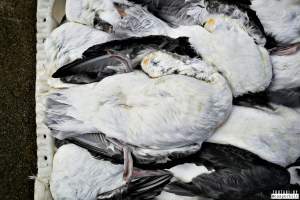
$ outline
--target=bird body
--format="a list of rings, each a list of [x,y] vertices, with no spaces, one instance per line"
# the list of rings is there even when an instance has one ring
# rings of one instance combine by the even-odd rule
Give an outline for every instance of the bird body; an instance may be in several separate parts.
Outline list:
[[[299,33],[300,29],[300,2],[296,0],[282,0],[278,1],[270,0],[251,0],[252,4],[251,7],[256,13],[261,22],[264,27],[266,33],[274,38],[278,44],[285,45],[300,42],[300,37]]]
[[[127,184],[123,179],[124,166],[120,164],[115,164],[105,160],[94,158],[87,150],[72,144],[68,144],[59,148],[54,157],[53,164],[53,169],[51,174],[50,185],[51,192],[55,200],[81,200],[110,199],[120,198],[128,200],[138,199],[144,195],[148,197],[155,196],[164,185],[167,184],[172,176],[166,171],[159,170],[153,171],[146,171],[135,169],[130,181]]]
[[[111,8],[115,7],[116,12],[120,12],[117,20],[106,21],[114,28],[113,34],[119,37],[142,37],[152,35],[162,35],[174,38],[183,37],[188,37],[191,45],[199,55],[208,63],[216,67],[218,71],[222,73],[229,83],[233,92],[234,96],[239,96],[251,92],[253,93],[263,91],[269,86],[272,76],[272,68],[267,50],[261,46],[256,44],[255,41],[246,30],[247,28],[237,19],[232,18],[226,15],[211,14],[206,18],[205,29],[199,25],[180,25],[176,27],[171,27],[160,19],[154,16],[141,6],[125,1],[119,2],[114,0],[111,4]],[[90,16],[96,16],[97,12],[102,12],[101,6],[99,1],[93,12]],[[82,12],[92,12],[91,9],[82,8]],[[91,0],[89,8],[93,6],[95,2]],[[132,12],[134,10],[140,13],[138,16]],[[89,0],[79,0],[81,3]],[[131,20],[131,18],[137,19],[139,20]],[[83,20],[81,23],[86,24]],[[74,3],[70,1],[70,5]],[[196,8],[201,9],[201,6]],[[112,13],[112,18],[114,18]]]
[[[265,90],[270,84],[272,77],[272,66],[270,60],[269,54],[266,49],[260,46],[256,45],[254,41],[250,38],[244,30],[234,24],[230,21],[226,21],[226,19],[212,18],[211,20],[211,24],[206,25],[205,29],[199,26],[192,26],[180,27],[171,32],[170,36],[176,37],[184,35],[188,37],[192,47],[193,47],[198,54],[202,56],[203,60],[212,65],[227,79],[228,83],[231,87],[234,96],[236,97],[251,92],[253,93]]]
[[[80,83],[88,83],[100,81],[107,76],[112,75],[112,74],[106,73],[110,71],[117,73],[123,73],[132,71],[134,69],[138,68],[143,58],[148,54],[155,51],[162,50],[181,55],[187,55],[191,57],[198,57],[198,55],[190,45],[187,37],[180,37],[175,39],[165,36],[148,36],[144,37],[133,37],[120,40],[115,40],[99,44],[92,46],[82,53],[82,57],[58,69],[51,77],[59,78],[65,82]],[[83,75],[89,78],[82,78]],[[77,77],[76,81],[73,77]],[[128,69],[127,71],[123,68]]]
[[[284,89],[296,88],[300,87],[300,43],[296,43],[298,44],[291,45],[291,47],[286,47],[289,48],[296,48],[294,52],[286,54],[287,53],[280,54],[280,50],[279,50],[272,55],[271,54],[271,59],[273,67],[273,72],[274,76],[271,84],[269,89],[273,91]]]
[[[275,110],[267,109],[266,110],[239,106],[234,106],[232,113],[229,118],[214,134],[208,141],[223,144],[229,144],[252,152],[264,159],[268,161],[282,166],[286,166],[294,162],[300,155],[300,139],[299,135],[300,131],[299,120],[299,113],[287,107],[273,105]]]
[[[231,92],[225,81],[220,75],[215,75],[219,78],[211,83],[180,75],[169,75],[154,79],[150,79],[142,72],[135,71],[135,72],[108,77],[99,82],[59,91],[53,94],[48,97],[48,105],[46,113],[47,117],[45,121],[55,137],[62,139],[88,133],[102,132],[109,137],[115,138],[129,144],[152,149],[169,149],[198,143],[200,144],[210,136],[213,132],[227,117],[231,110],[231,103],[232,99]]]
[[[241,2],[217,0],[193,0],[189,1],[181,0],[129,0],[129,1],[143,5],[152,13],[159,18],[176,27],[182,25],[186,26],[195,25],[203,25],[207,23],[210,18],[217,17],[222,17],[227,19],[236,23],[241,27],[255,40],[257,44],[264,46],[266,42],[262,25],[260,23],[254,12],[249,8],[250,2]]]
[[[201,151],[194,155],[190,162],[175,165],[165,170],[154,170],[134,168],[132,176],[128,183],[124,182],[122,177],[124,166],[103,160],[100,156],[94,157],[86,150],[75,145],[71,144],[64,145],[60,147],[54,157],[53,170],[51,176],[51,191],[55,200],[60,199],[116,199],[120,198],[128,200],[148,198],[155,198],[157,200],[164,200],[167,198],[189,200],[228,199],[242,199],[248,196],[255,196],[256,193],[265,192],[274,188],[279,188],[289,185],[290,179],[288,171],[285,169],[263,160],[257,156],[247,151],[229,145],[225,145],[210,143],[204,143]]]
[[[72,200],[77,199],[95,200],[98,193],[108,192],[123,185],[123,165],[112,164],[108,161],[101,160],[97,160],[92,157],[87,150],[78,147],[74,145],[70,144],[71,145],[65,145],[58,149],[54,157],[53,164],[50,186],[51,192],[55,200],[64,199],[68,199]]]
[[[227,79],[228,83],[231,87],[234,96],[239,96],[251,92],[253,93],[262,91],[269,86],[272,76],[272,68],[268,52],[264,48],[257,45],[254,42],[243,30],[233,24],[226,26],[226,23],[221,24],[222,20],[212,19],[213,21],[216,20],[214,25],[205,27],[211,31],[209,31],[199,26],[182,26],[175,29],[170,29],[167,35],[172,38],[178,38],[173,42],[176,44],[180,37],[186,37],[189,39],[184,44],[191,47],[187,53],[187,55],[194,55],[196,51],[201,58],[202,56],[204,61],[213,66]],[[83,55],[89,57],[89,54],[93,54],[92,59],[98,52],[102,52],[110,49],[108,45],[106,48],[104,43],[90,48]],[[173,43],[167,43],[165,51],[169,49],[168,46]],[[183,53],[184,49],[177,48]],[[226,35],[228,39],[224,40],[224,35]],[[143,44],[142,40],[148,37],[140,38],[140,39]],[[117,48],[124,48],[118,45]],[[74,63],[75,67],[79,63]],[[151,38],[156,36],[147,36]],[[149,52],[154,51],[151,48]],[[177,53],[175,48],[173,52]],[[232,22],[228,21],[229,25]],[[151,42],[148,44],[151,46]]]
[[[145,9],[139,5],[135,5],[129,2],[125,1],[117,1],[119,0],[110,1],[100,0],[102,1],[88,0],[68,0],[66,4],[66,15],[69,20],[97,28],[98,29],[109,32],[112,32],[120,37],[142,36],[151,35],[166,35],[168,29],[168,25],[159,19],[155,17]]]

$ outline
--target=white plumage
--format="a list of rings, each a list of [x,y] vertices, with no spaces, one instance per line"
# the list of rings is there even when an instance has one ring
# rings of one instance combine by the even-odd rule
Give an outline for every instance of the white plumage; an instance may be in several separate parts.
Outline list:
[[[92,26],[94,26],[94,21],[96,17],[97,16],[104,21],[111,24],[111,25],[115,25],[119,22],[121,18],[113,3],[113,1],[107,0],[67,0],[66,3],[66,16],[68,20],[87,25]]]
[[[140,154],[149,155],[171,154],[177,149],[183,149],[206,141],[223,144],[230,144],[251,151],[267,161],[283,166],[293,163],[300,155],[300,136],[299,113],[287,107],[273,105],[275,110],[251,108],[238,106],[232,107],[232,95],[236,97],[250,92],[254,93],[265,90],[270,84],[272,77],[272,63],[274,72],[270,90],[300,87],[300,66],[300,53],[284,56],[274,55],[270,56],[266,49],[261,46],[266,41],[252,28],[247,15],[236,8],[230,17],[223,14],[212,14],[199,8],[189,11],[188,15],[193,15],[204,24],[204,28],[196,25],[173,28],[151,14],[143,7],[121,0],[66,0],[66,15],[69,22],[54,30],[46,42],[46,49],[49,61],[54,66],[48,69],[49,77],[57,68],[82,57],[82,53],[91,46],[117,38],[153,35],[165,35],[175,38],[187,35],[192,46],[203,59],[193,59],[160,51],[153,52],[145,56],[141,64],[144,73],[139,71],[107,77],[100,82],[61,90],[49,96],[46,123],[56,138],[63,139],[87,133],[103,132],[108,138],[114,138],[137,148]],[[123,166],[93,158],[89,152],[74,145],[64,145],[55,154],[50,186],[54,199],[95,199],[97,194],[113,190],[123,185]],[[257,13],[267,33],[274,37],[278,43],[291,43],[300,41],[300,3],[294,0],[277,1],[271,0],[252,0],[252,7]],[[177,180],[188,183],[196,176],[205,173],[211,173],[207,168],[190,163],[173,167],[169,170]],[[155,199],[160,200],[200,200],[202,197],[182,197],[164,191]],[[111,34],[94,29],[102,25],[114,27]],[[52,79],[48,83],[54,87],[65,86]],[[219,7],[225,11],[230,7]],[[300,180],[292,180],[293,183]]]
[[[208,198],[196,196],[192,197],[186,196],[181,196],[171,193],[170,193],[163,191],[160,195],[155,198],[155,200],[213,200],[210,198]]]
[[[107,161],[94,159],[88,151],[70,143],[69,145],[65,145],[58,149],[54,157],[50,183],[50,187],[52,195],[55,200],[91,200],[95,200],[98,193],[108,192],[121,186],[124,184],[123,179],[123,165],[117,165]]]
[[[49,97],[52,100],[56,101],[59,105],[54,104],[48,108],[47,112],[48,118],[48,125],[52,130],[57,131],[56,137],[61,139],[75,135],[100,131],[104,133],[109,137],[116,138],[126,143],[132,144],[142,147],[149,147],[153,149],[167,149],[179,147],[197,143],[201,144],[205,140],[214,132],[215,128],[225,121],[231,110],[231,103],[232,99],[231,92],[225,81],[220,75],[215,75],[219,78],[211,83],[180,75],[173,75],[165,76],[155,79],[151,79],[142,72],[136,71],[134,73],[122,74],[109,77],[98,83],[90,84],[76,87],[61,91],[56,94]],[[57,114],[62,115],[62,119],[57,119]],[[59,123],[50,123],[53,120]]]
[[[206,25],[204,29],[199,26],[180,27],[169,35],[182,36],[188,36],[190,42],[194,48],[203,58],[207,62],[213,65],[227,80],[233,92],[234,96],[239,96],[249,92],[257,92],[262,91],[269,86],[272,76],[272,67],[269,55],[266,49],[255,44],[254,40],[242,29],[231,20],[227,20],[227,18],[211,18]]]
[[[300,166],[295,166],[288,168],[288,170],[290,174],[291,178],[290,183],[292,184],[296,184],[300,185],[300,178],[299,174]]]
[[[247,150],[255,154],[268,161],[282,166],[286,166],[296,161],[296,160],[300,155],[300,123],[299,125],[300,114],[292,109],[282,106],[275,106],[275,110],[262,110],[254,108],[235,106],[234,105],[232,113],[227,121],[215,133],[208,141],[223,144],[230,144]]]
[[[197,166],[196,164],[192,163],[183,163],[185,164],[178,165],[171,168],[169,170],[173,175],[176,179],[186,183],[188,183],[192,182],[192,179],[202,174],[209,174],[215,171],[213,170],[209,171],[205,166],[201,165],[202,166]]]
[[[165,35],[169,28],[166,23],[155,17],[146,10],[139,5],[135,5],[124,0],[114,0],[110,1],[104,0],[68,0],[66,4],[66,15],[69,20],[102,29],[100,23],[106,23],[110,24],[113,28],[114,33],[118,34],[122,36],[134,36],[157,35]],[[121,3],[119,8],[115,3]]]
[[[269,89],[274,91],[276,90],[293,88],[300,87],[300,50],[294,54],[290,55],[272,55],[271,58],[273,66],[273,72],[274,76],[272,82]]]
[[[185,75],[213,84],[219,81],[222,79],[219,73],[217,73],[215,69],[210,65],[203,61],[197,58],[192,59],[187,56],[181,56],[162,51],[154,51],[144,57],[141,63],[141,66],[144,72],[146,72],[150,77],[155,78],[160,77],[164,75],[177,74]]]
[[[51,174],[50,187],[54,200],[94,200],[97,198],[97,194],[100,194],[114,190],[124,185],[123,176],[123,172],[124,166],[119,164],[114,164],[108,161],[96,159],[85,149],[72,144],[68,144],[59,148],[54,157],[53,164],[53,169]],[[204,173],[211,173],[203,166],[197,166],[191,163],[181,164],[168,170],[173,174],[175,178],[179,178],[179,180],[188,180]],[[207,198],[195,197],[191,198],[180,196],[165,192],[161,192],[163,193],[157,197],[157,200],[167,200],[165,197],[169,196],[175,199],[194,200],[203,200]],[[186,170],[189,170],[188,174]],[[143,172],[147,174],[147,171]]]
[[[63,24],[54,30],[47,39],[45,43],[45,50],[47,54],[47,60],[51,65],[46,68],[48,76],[51,77],[54,72],[59,68],[77,59],[82,57],[82,53],[87,49],[92,46],[96,44],[103,43],[113,39],[113,37],[107,33],[95,29],[87,26],[72,22],[68,22]],[[53,87],[61,87],[67,85],[62,83],[58,80],[49,78],[48,83]]]
[[[249,34],[249,27],[247,27],[239,20],[223,15],[210,15],[209,19],[205,14],[205,26],[206,30],[199,26],[180,26],[177,28],[171,28],[164,22],[151,14],[139,5],[135,5],[126,1],[120,1],[124,7],[125,12],[124,16],[116,18],[113,11],[110,18],[104,19],[114,27],[114,33],[119,36],[122,35],[127,37],[132,36],[161,35],[166,35],[175,38],[182,36],[189,37],[192,45],[198,53],[202,56],[204,60],[217,68],[224,76],[228,81],[232,89],[234,96],[239,96],[251,92],[255,93],[263,90],[269,86],[272,76],[272,67],[270,61],[269,55],[266,49],[256,44],[254,40]],[[73,4],[85,4],[82,2],[89,2],[90,7],[80,7],[80,10],[72,9],[76,12],[88,13],[87,16],[101,15],[102,10],[100,6],[104,6],[108,2],[101,4],[91,0],[77,0],[80,2],[70,1],[70,11]],[[81,23],[90,24],[84,21],[84,18],[79,17]],[[117,9],[111,0],[111,8]],[[88,8],[96,6],[99,10]]]
[[[300,41],[300,2],[297,0],[252,0],[251,8],[256,11],[256,13],[264,27],[266,33],[274,37],[277,42],[283,44],[289,44],[294,43]]]

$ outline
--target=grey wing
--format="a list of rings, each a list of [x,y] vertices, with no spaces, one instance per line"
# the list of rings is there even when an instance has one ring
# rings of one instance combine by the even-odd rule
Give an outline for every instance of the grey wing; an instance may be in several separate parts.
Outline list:
[[[87,133],[89,134],[81,135],[76,137],[72,137],[66,140],[88,150],[96,155],[96,157],[99,156],[102,158],[104,157],[115,161],[123,162],[123,154],[122,150],[117,147],[109,140],[106,137],[103,133]]]
[[[60,78],[63,82],[79,84],[86,83],[101,81],[105,77],[113,75],[117,73],[123,73],[128,72],[127,65],[131,64],[125,59],[121,56],[113,55],[105,55],[97,57],[85,59],[79,59],[58,69],[52,76],[54,78]]]
[[[243,199],[244,197],[276,188],[284,187],[289,184],[289,175],[286,170],[281,169],[281,170],[273,168],[274,169],[268,169],[267,167],[257,166],[253,166],[255,167],[244,169],[221,169],[209,174],[202,174],[194,178],[191,183],[185,183],[178,181],[171,183],[166,187],[167,191],[176,194],[186,196],[198,195],[216,199]]]
[[[172,175],[166,171],[160,170],[150,171],[135,169],[133,173],[133,177],[128,184],[114,190],[100,194],[98,194],[97,199],[100,200],[143,200],[152,199],[160,194],[166,184],[168,184],[172,177]]]

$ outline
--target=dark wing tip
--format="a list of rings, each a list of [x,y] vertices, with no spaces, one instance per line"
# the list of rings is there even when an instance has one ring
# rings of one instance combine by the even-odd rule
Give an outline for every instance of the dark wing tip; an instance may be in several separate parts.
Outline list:
[[[52,74],[52,78],[60,78],[72,75],[74,75],[70,69],[74,68],[73,67],[86,61],[86,59],[77,59],[72,62],[61,67],[55,72]]]

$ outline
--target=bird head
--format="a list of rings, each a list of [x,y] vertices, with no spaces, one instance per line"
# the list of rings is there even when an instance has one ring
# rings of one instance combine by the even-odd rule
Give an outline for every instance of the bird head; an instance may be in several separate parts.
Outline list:
[[[217,20],[213,18],[209,18],[204,24],[204,27],[207,31],[212,32],[216,29],[217,24]]]
[[[221,15],[218,16],[212,16],[205,21],[204,23],[204,27],[207,31],[212,33],[218,30],[221,31],[231,30],[235,28],[240,27],[243,25],[239,24],[238,20],[229,18],[229,17]]]
[[[163,51],[156,51],[149,54],[144,57],[141,63],[141,66],[144,72],[147,73],[150,77],[154,78],[159,77],[165,75],[172,74],[177,71],[175,69],[179,67],[177,66],[183,65],[183,62],[179,59],[175,57],[177,56]]]

